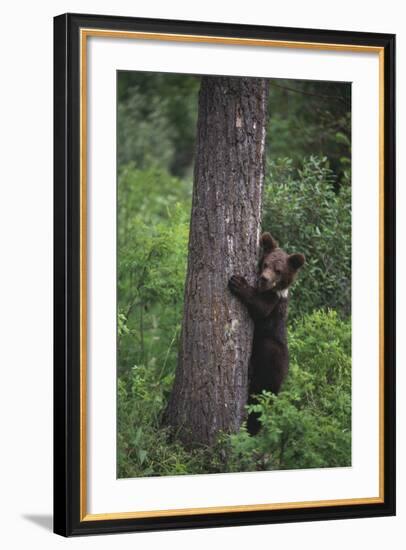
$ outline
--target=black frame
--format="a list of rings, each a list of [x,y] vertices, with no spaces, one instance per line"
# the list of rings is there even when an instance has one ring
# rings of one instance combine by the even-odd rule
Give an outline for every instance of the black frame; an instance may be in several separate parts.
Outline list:
[[[395,35],[385,34],[270,27],[94,15],[64,14],[54,18],[54,532],[64,536],[171,529],[228,526],[365,517],[387,516],[395,514]],[[267,39],[288,41],[373,46],[384,48],[384,141],[384,235],[384,327],[385,368],[384,373],[384,502],[376,504],[357,504],[283,510],[235,512],[135,519],[118,519],[94,521],[80,521],[80,327],[79,319],[80,289],[79,222],[80,140],[79,39],[80,27],[114,30]]]

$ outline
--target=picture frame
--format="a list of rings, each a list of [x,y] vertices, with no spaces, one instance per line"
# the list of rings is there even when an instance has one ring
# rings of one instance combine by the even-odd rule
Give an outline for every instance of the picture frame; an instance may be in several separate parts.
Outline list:
[[[387,34],[289,28],[74,14],[64,14],[54,18],[54,533],[65,536],[171,529],[195,528],[385,516],[395,515],[395,148],[395,35]],[[375,56],[379,74],[377,155],[378,163],[377,202],[379,209],[379,242],[373,241],[379,253],[379,295],[374,297],[379,307],[379,329],[373,337],[377,342],[377,385],[379,392],[368,397],[375,400],[378,413],[372,422],[377,433],[376,460],[379,491],[373,495],[360,493],[349,498],[308,499],[245,503],[242,499],[226,505],[198,506],[125,510],[114,508],[114,502],[103,512],[89,512],[88,480],[93,474],[88,454],[89,395],[95,396],[86,368],[90,345],[87,337],[89,285],[87,235],[89,211],[93,217],[95,207],[86,187],[90,159],[87,130],[91,114],[88,75],[91,67],[88,56],[89,41],[96,37],[119,41],[176,44],[176,55],[181,55],[186,45],[214,45],[233,49],[238,57],[241,48],[309,52],[321,52],[326,59],[344,52],[358,58]],[[163,480],[153,479],[158,501]]]

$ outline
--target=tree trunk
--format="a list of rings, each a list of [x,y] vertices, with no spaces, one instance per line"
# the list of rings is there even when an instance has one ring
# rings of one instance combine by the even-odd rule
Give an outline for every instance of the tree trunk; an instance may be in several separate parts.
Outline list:
[[[228,290],[228,280],[232,274],[243,274],[252,285],[256,279],[264,172],[268,85],[265,79],[233,77],[203,77],[200,91],[193,195],[183,322],[178,362],[174,385],[165,415],[165,422],[172,426],[175,436],[188,445],[213,443],[219,431],[236,432],[245,418],[248,388],[248,369],[252,345],[253,325],[245,307]]]

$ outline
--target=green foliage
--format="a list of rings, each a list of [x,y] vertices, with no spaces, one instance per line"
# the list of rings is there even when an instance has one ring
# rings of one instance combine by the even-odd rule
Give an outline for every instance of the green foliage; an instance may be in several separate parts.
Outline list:
[[[167,443],[167,435],[165,431],[158,428],[162,409],[165,401],[164,393],[170,390],[174,377],[161,375],[156,368],[134,366],[131,372],[124,377],[120,377],[118,383],[118,477],[132,477],[175,474],[187,473],[188,455],[178,444],[171,445]]]
[[[228,437],[231,448],[229,466],[231,471],[267,469],[288,469],[322,467],[342,467],[351,465],[351,331],[349,322],[341,321],[335,312],[316,311],[299,322],[290,333],[290,372],[282,392],[277,396],[265,391],[258,397],[258,403],[249,406],[249,411],[258,413],[262,428],[256,437],[250,437],[244,428],[237,434]]]
[[[168,432],[161,424],[161,418],[168,393],[172,387],[173,375],[165,375],[156,368],[135,366],[125,377],[119,377],[118,391],[118,477],[122,478],[165,475],[194,474],[222,471],[223,459],[223,452],[219,446],[213,448],[203,447],[192,450],[187,450],[175,440],[170,440]]]
[[[118,162],[120,166],[133,162],[140,168],[158,167],[163,168],[174,175],[184,177],[190,175],[192,170],[197,112],[197,98],[200,82],[199,78],[192,75],[182,75],[158,73],[142,73],[125,71],[118,74]]]
[[[190,183],[171,176],[161,168],[137,169],[131,164],[121,168],[118,184],[118,409],[118,477],[130,477],[187,473],[191,457],[176,443],[168,444],[166,431],[160,428],[161,415],[173,381],[176,366],[178,342],[183,304],[183,292],[186,270],[190,207]]]
[[[193,75],[185,75],[121,71],[118,76],[118,160],[120,167],[133,161],[139,168],[160,167],[179,177],[190,176],[192,172],[200,77]],[[351,84],[340,82],[285,80],[270,80],[269,107],[269,129],[267,139],[267,157],[272,160],[285,157],[291,158],[295,167],[299,167],[304,157],[312,155],[327,156],[339,183],[348,176],[350,167],[351,106]]]
[[[162,416],[174,378],[182,316],[191,202],[193,158],[199,78],[194,76],[120,72],[118,78],[118,253],[117,257],[118,301],[117,323],[118,353],[118,477],[129,477],[296,468],[346,466],[351,462],[351,353],[350,345],[351,207],[350,170],[350,85],[341,83],[314,83],[294,81],[275,81],[270,84],[270,121],[267,138],[269,167],[265,185],[263,227],[271,232],[289,252],[304,252],[307,261],[291,293],[289,338],[290,352],[290,374],[279,397],[264,392],[253,407],[260,415],[263,428],[257,436],[251,437],[243,426],[237,434],[220,434],[216,445],[187,450],[162,428]]]
[[[296,324],[289,335],[291,362],[289,375],[283,391],[277,396],[265,391],[258,398],[258,403],[249,406],[249,410],[260,414],[260,421],[263,427],[256,437],[250,437],[244,425],[237,434],[220,434],[217,443],[212,448],[204,447],[191,451],[183,448],[181,444],[168,439],[168,433],[161,425],[161,416],[173,379],[173,374],[165,374],[156,367],[135,366],[125,378],[120,378],[118,390],[118,441],[119,455],[118,459],[119,477],[210,473],[322,467],[342,467],[351,465],[351,331],[349,321],[341,321],[335,312],[316,311]]]
[[[135,220],[143,220],[147,225],[162,221],[166,222],[170,214],[170,210],[174,205],[179,205],[190,211],[192,185],[190,180],[179,179],[172,176],[162,168],[152,167],[145,169],[137,169],[133,162],[122,167],[119,174],[118,187],[118,222],[119,240],[125,238],[125,233],[131,229],[131,223]]]
[[[279,158],[289,157],[296,168],[300,167],[304,158],[313,155],[328,157],[331,168],[339,183],[349,175],[350,163],[351,109],[351,83],[314,81],[286,80],[270,80],[269,104],[270,122],[267,140],[268,158],[275,161]]]
[[[157,363],[165,372],[173,371],[176,362],[177,346],[183,303],[183,294],[187,257],[187,247],[189,228],[190,186],[158,169],[138,170],[131,166],[126,166],[119,177],[118,190],[118,354],[119,374],[126,372],[135,365],[149,365]]]
[[[291,318],[296,318],[313,310],[329,307],[337,310],[344,316],[349,316],[351,312],[351,189],[348,182],[343,182],[338,192],[334,190],[335,177],[329,168],[327,158],[309,157],[298,171],[293,167],[290,159],[283,159],[270,163],[265,187],[263,217],[263,229],[271,232],[283,248],[290,252],[300,252],[305,254],[306,262],[299,275],[298,283],[292,286],[289,314]]]

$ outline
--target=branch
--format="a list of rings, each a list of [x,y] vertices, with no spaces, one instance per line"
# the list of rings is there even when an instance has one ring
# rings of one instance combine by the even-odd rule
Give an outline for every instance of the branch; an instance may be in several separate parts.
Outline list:
[[[328,100],[334,99],[341,102],[345,104],[347,103],[345,99],[339,96],[332,96],[323,94],[319,94],[307,91],[305,91],[276,84],[270,81],[270,85],[281,89],[287,90],[287,91],[301,94],[326,99],[330,99]]]

